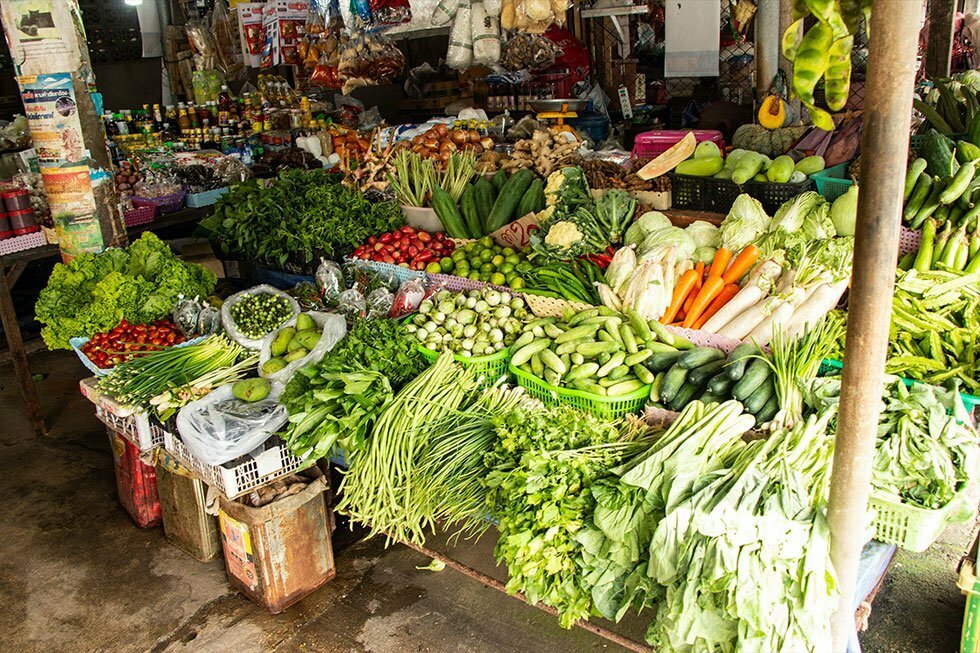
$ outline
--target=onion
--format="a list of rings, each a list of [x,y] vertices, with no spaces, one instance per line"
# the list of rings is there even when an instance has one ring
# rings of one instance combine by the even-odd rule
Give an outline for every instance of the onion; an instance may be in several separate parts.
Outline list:
[[[427,138],[424,143],[425,147],[431,150],[435,150],[439,149],[439,141],[434,138]]]
[[[437,139],[439,135],[435,129],[431,128],[423,134],[426,139]]]
[[[445,124],[439,123],[434,128],[438,133],[440,137],[446,136],[448,133],[448,129]]]
[[[474,143],[479,143],[482,137],[479,132],[475,130],[468,131],[468,136],[469,142]]]
[[[416,135],[411,141],[412,145],[417,145],[422,144],[425,142],[425,138],[421,135]]]
[[[452,131],[450,135],[452,141],[458,145],[461,145],[468,142],[468,133],[464,130],[458,129]]]
[[[440,152],[453,151],[457,150],[457,145],[449,140],[445,140],[440,142],[439,148]]]

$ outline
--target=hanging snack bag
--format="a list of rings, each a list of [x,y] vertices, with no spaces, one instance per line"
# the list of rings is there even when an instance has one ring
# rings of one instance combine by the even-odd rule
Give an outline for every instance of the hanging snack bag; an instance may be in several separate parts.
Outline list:
[[[412,13],[408,0],[370,0],[369,4],[372,16],[374,26],[392,26],[410,22],[412,18]]]
[[[405,64],[404,56],[391,40],[379,33],[368,33],[362,30],[359,34],[355,35],[341,51],[338,68],[339,77],[342,83],[342,93],[346,95],[356,88],[392,83],[394,77],[402,72]]]
[[[487,11],[485,4],[482,0],[471,3],[471,19],[473,58],[475,63],[489,65],[498,63],[501,55],[499,19],[496,14],[492,14]]]
[[[468,68],[473,62],[473,48],[471,14],[471,0],[461,0],[455,15],[449,38],[449,45],[445,64],[454,69],[461,70]]]

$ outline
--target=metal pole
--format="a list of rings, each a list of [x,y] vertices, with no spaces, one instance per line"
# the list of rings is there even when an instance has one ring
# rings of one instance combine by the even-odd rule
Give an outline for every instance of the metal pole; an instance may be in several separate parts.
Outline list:
[[[761,101],[769,91],[772,80],[778,68],[780,53],[780,0],[758,0],[755,25],[756,97]]]
[[[907,27],[917,23],[922,5],[914,0],[873,0],[869,48],[868,81],[861,147],[862,182],[860,189],[841,396],[828,510],[831,533],[831,556],[837,572],[841,596],[832,624],[834,651],[843,653],[854,627],[853,605],[860,553],[867,538],[867,508],[886,354],[897,256],[916,63],[917,32]]]
[[[929,24],[925,67],[926,75],[931,78],[948,77],[950,70],[956,10],[956,0],[929,0],[928,7],[928,14]]]

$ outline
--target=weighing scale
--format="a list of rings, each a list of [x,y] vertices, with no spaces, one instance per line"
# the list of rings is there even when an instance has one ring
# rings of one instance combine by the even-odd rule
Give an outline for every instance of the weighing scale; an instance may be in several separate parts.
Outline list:
[[[578,112],[586,107],[588,101],[580,99],[536,99],[529,100],[529,104],[537,113],[536,118],[540,121],[548,123],[550,130],[558,133],[565,132],[571,134],[577,140],[581,140],[574,128],[564,122],[564,120],[578,118]]]

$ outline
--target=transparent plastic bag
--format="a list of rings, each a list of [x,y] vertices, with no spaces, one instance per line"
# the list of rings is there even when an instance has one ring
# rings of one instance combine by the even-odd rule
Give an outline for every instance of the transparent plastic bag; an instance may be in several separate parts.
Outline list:
[[[234,398],[232,391],[233,383],[218,388],[204,397],[190,403],[178,412],[176,422],[181,439],[194,457],[209,465],[221,465],[256,450],[287,423],[288,416],[286,408],[277,402],[282,388],[274,386],[267,398],[251,403]]]
[[[293,319],[300,311],[297,301],[286,293],[270,285],[262,284],[233,294],[226,299],[221,308],[221,323],[227,333],[235,342],[248,349],[257,350],[261,348],[263,339],[250,339],[240,332],[236,326],[230,311],[231,307],[248,295],[265,293],[278,295],[287,299],[290,305]]]
[[[275,372],[267,373],[263,371],[264,364],[273,357],[271,350],[273,344],[284,328],[295,327],[298,316],[294,316],[281,327],[269,334],[263,339],[259,355],[259,374],[271,382],[285,385],[294,374],[302,367],[319,362],[346,334],[346,322],[343,316],[337,314],[317,312],[306,313],[320,329],[320,337],[316,344],[306,356],[288,363],[285,367]]]
[[[344,280],[344,275],[339,265],[332,261],[325,259],[321,259],[321,262],[316,271],[315,276],[316,283],[320,290],[325,302],[329,305],[337,305],[340,293],[345,289]]]
[[[227,79],[237,80],[244,75],[245,69],[236,23],[230,14],[225,0],[216,0],[211,18],[219,64]]]
[[[201,310],[201,305],[197,298],[182,298],[177,301],[172,312],[172,319],[184,335],[190,337],[194,335],[197,331],[198,320]]]
[[[350,289],[340,293],[338,304],[338,308],[346,317],[349,322],[358,319],[364,318],[366,314],[366,302],[363,294],[359,291],[355,289]]]
[[[404,69],[405,62],[404,55],[389,38],[379,33],[370,33],[362,31],[352,38],[341,51],[338,66],[338,74],[342,84],[342,92],[346,95],[355,89],[361,87],[388,84]]]
[[[367,312],[367,319],[371,320],[388,317],[392,309],[394,296],[387,288],[377,288],[370,292],[365,301]]]
[[[395,294],[390,315],[393,318],[399,318],[409,314],[415,312],[426,294],[425,282],[423,278],[416,278],[403,283]]]

